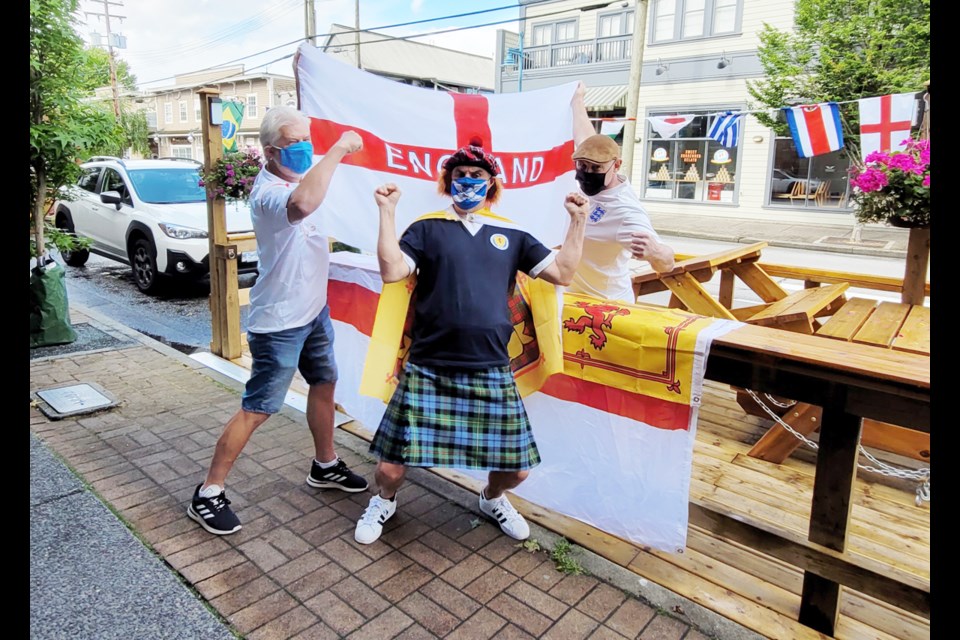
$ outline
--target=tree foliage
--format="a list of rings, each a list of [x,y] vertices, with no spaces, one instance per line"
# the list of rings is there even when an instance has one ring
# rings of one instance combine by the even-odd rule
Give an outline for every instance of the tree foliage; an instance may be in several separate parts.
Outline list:
[[[122,149],[123,130],[109,109],[81,101],[87,94],[82,85],[83,42],[74,28],[73,12],[77,9],[77,0],[30,0],[30,139],[31,219],[33,230],[31,241],[31,256],[46,253],[46,209],[60,187],[74,181],[79,173],[78,163],[97,151]]]
[[[97,88],[111,86],[110,71],[110,56],[109,52],[98,47],[88,47],[82,51],[82,62],[80,72],[82,88],[91,93]],[[128,63],[123,60],[115,58],[115,64],[117,83],[118,87],[131,91],[137,90],[137,77],[131,73]]]
[[[775,110],[788,105],[854,101],[865,97],[922,91],[930,75],[930,0],[796,0],[795,30],[787,32],[765,25],[760,34],[759,56],[766,78],[748,83],[748,92],[761,105]],[[845,138],[856,141],[859,130],[859,117],[857,104],[840,105]],[[789,131],[785,122],[758,112],[757,119],[783,136]]]

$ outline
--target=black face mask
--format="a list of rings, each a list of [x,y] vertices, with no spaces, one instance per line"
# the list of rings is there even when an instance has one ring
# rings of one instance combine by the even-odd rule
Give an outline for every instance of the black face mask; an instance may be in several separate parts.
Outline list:
[[[576,170],[575,178],[579,184],[581,189],[586,196],[591,196],[595,195],[604,189],[607,172],[601,173],[588,173],[581,170]]]

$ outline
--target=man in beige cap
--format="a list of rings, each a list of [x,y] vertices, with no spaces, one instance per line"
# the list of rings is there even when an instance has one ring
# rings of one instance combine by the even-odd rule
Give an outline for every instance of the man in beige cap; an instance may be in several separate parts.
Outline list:
[[[576,179],[589,201],[589,212],[581,259],[572,283],[566,290],[604,299],[635,302],[629,271],[629,258],[647,261],[656,272],[667,272],[674,267],[674,250],[661,241],[639,199],[626,177],[618,173],[622,163],[619,145],[607,135],[597,134],[587,114],[583,99],[585,87],[581,82],[571,103],[573,109],[575,150],[573,156],[576,166]]]

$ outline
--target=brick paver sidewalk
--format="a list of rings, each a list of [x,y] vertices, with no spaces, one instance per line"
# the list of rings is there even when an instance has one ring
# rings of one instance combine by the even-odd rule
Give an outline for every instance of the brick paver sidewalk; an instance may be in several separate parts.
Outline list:
[[[399,497],[399,507],[380,540],[366,547],[353,541],[354,526],[370,495],[316,490],[305,485],[313,445],[302,414],[287,407],[257,430],[231,473],[227,493],[244,526],[236,535],[213,537],[187,518],[185,510],[195,485],[201,481],[223,424],[238,407],[241,385],[138,342],[131,347],[31,361],[31,391],[63,382],[95,383],[117,398],[119,405],[103,412],[52,421],[33,408],[30,429],[69,464],[123,520],[218,611],[237,633],[251,640],[274,638],[556,638],[564,640],[583,638],[703,639],[707,637],[682,621],[596,577],[558,572],[546,551],[528,551],[479,514],[474,495],[423,470],[413,470]],[[374,461],[366,455],[365,441],[337,430],[337,450],[352,467],[373,483]]]

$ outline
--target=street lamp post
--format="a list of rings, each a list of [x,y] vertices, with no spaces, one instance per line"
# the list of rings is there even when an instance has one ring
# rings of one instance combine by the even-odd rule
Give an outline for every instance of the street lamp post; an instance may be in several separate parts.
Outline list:
[[[636,142],[637,120],[640,82],[643,60],[643,53],[646,29],[648,0],[637,0],[635,8],[635,20],[632,45],[630,70],[627,97],[622,156],[625,169],[628,178],[632,178],[634,149]]]

